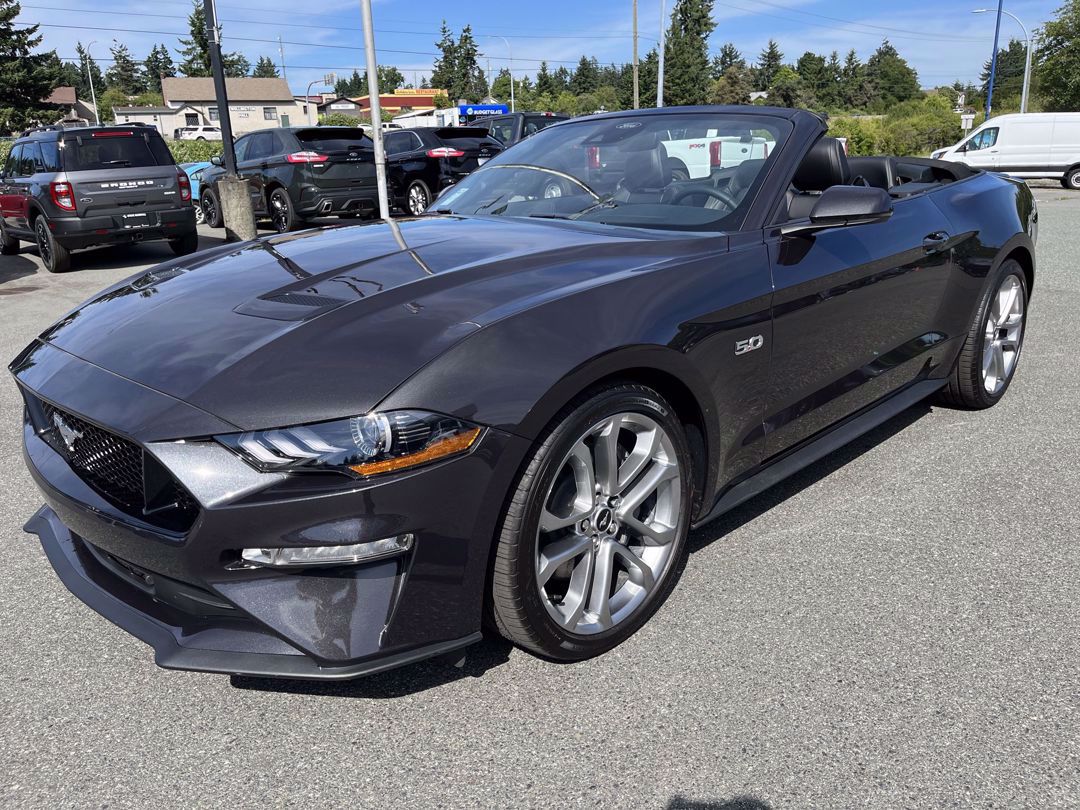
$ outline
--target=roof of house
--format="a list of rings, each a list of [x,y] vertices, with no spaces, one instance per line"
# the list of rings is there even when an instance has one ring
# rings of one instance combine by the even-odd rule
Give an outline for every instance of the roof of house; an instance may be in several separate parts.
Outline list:
[[[44,101],[45,104],[71,106],[77,102],[77,96],[75,88],[71,86],[60,86],[53,89],[50,95]]]
[[[226,88],[230,102],[293,101],[294,96],[286,81],[280,78],[245,78],[226,78]],[[216,95],[213,79],[208,77],[168,77],[162,79],[162,92],[166,102],[179,101],[216,101]]]

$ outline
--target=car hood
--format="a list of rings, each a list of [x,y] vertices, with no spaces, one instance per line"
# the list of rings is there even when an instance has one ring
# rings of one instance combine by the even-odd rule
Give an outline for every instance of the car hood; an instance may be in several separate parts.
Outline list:
[[[603,230],[562,223],[487,218],[427,217],[413,220],[307,231],[222,247],[161,266],[112,287],[69,314],[40,337],[49,344],[125,378],[188,403],[246,430],[336,418],[369,410],[428,362],[484,325],[524,307],[621,274],[635,272],[710,245],[715,252],[718,240],[608,228]]]

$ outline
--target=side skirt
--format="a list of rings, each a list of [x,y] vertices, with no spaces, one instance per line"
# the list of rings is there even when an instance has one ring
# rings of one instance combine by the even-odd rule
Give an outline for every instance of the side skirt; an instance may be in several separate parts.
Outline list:
[[[697,528],[727,512],[880,425],[944,387],[948,379],[934,379],[916,382],[868,409],[840,423],[806,444],[768,463],[757,472],[728,488],[721,494],[708,514],[692,525]]]

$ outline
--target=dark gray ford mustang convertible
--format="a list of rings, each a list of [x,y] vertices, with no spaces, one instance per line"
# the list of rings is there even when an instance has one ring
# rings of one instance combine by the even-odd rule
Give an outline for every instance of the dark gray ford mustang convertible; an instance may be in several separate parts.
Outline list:
[[[847,158],[820,118],[803,111],[719,106],[620,113],[560,122],[505,152],[441,196],[426,215],[387,223],[313,230],[224,246],[172,261],[112,287],[58,321],[16,358],[10,367],[25,398],[25,457],[47,503],[28,523],[64,584],[90,607],[154,647],[160,666],[302,678],[348,678],[463,648],[488,629],[541,656],[569,662],[607,651],[641,627],[671,593],[686,555],[687,532],[929,395],[957,408],[986,409],[1002,398],[1017,367],[1035,269],[1036,207],[1024,184],[954,164],[914,158]]]

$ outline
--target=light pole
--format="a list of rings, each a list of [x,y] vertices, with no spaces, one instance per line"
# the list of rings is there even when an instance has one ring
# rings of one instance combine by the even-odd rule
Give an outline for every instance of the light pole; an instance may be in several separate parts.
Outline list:
[[[369,109],[371,118],[377,188],[379,203],[380,218],[385,221],[390,220],[387,185],[385,152],[384,148],[377,67],[377,54],[375,48],[371,0],[361,0],[362,21],[366,62],[368,75]]]
[[[336,74],[331,73],[325,75],[320,79],[313,81],[308,84],[306,97],[307,107],[308,122],[310,126],[314,126],[316,122],[314,121],[313,110],[318,105],[312,105],[311,100],[311,91],[313,86],[317,84],[321,84],[325,87],[335,85],[336,83]]]
[[[92,103],[94,108],[95,120],[95,124],[100,126],[100,117],[96,100],[96,94],[94,86],[91,65],[90,47],[97,42],[92,40],[84,49],[84,68],[86,71],[92,98]]]
[[[660,9],[660,34],[658,60],[657,101],[656,105],[659,109],[664,106],[664,73],[666,29],[665,20],[665,1],[661,0]]]
[[[515,100],[512,56],[512,50],[509,42],[504,36],[498,35],[484,35],[488,38],[499,38],[505,43],[508,53],[508,67],[510,75],[510,79],[511,85],[510,90],[511,112],[515,112]]]
[[[1001,19],[1001,15],[1003,4],[1003,0],[998,0],[998,4],[996,17],[992,56],[988,81],[987,94],[985,106],[985,117],[988,121],[991,117],[992,105],[992,99],[996,75]]]
[[[1024,33],[1026,48],[1025,71],[1024,76],[1021,103],[1021,113],[1026,113],[1028,104],[1032,63],[1032,43],[1030,35],[1026,27],[1017,16],[1001,8],[1000,12],[1012,18],[1021,28]],[[972,13],[978,14],[991,12],[990,8],[974,9]]]

